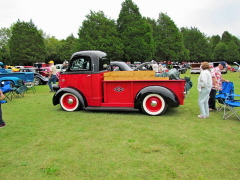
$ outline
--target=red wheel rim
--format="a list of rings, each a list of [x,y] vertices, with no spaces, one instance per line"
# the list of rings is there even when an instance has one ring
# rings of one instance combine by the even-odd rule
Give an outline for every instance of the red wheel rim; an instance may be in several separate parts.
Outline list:
[[[159,111],[162,107],[162,102],[160,98],[159,100],[159,98],[155,96],[153,96],[149,97],[146,101],[146,107],[149,111],[154,112],[155,112]]]
[[[67,109],[74,109],[75,108],[77,104],[77,100],[76,97],[70,94],[68,94],[64,96],[62,100],[62,102],[63,106]]]

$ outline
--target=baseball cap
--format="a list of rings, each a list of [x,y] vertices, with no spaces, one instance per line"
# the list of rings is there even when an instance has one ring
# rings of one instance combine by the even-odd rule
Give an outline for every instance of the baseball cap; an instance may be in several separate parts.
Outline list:
[[[49,63],[54,63],[54,61],[49,61]]]
[[[224,67],[222,68],[226,68],[226,62],[225,61],[221,61],[220,64]]]

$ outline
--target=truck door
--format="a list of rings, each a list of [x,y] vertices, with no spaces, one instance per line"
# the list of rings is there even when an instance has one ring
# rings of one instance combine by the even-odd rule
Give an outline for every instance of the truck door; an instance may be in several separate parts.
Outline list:
[[[88,57],[84,56],[80,56],[75,58],[72,60],[67,72],[64,73],[68,74],[67,82],[67,86],[75,87],[76,88],[82,92],[86,98],[92,98],[92,74],[91,59]]]

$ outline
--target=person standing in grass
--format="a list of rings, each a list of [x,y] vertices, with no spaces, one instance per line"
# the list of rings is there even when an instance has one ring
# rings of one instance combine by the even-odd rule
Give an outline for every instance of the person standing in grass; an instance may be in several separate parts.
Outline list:
[[[207,62],[203,62],[201,65],[201,69],[202,69],[200,74],[198,78],[198,86],[197,86],[199,94],[198,97],[198,103],[200,110],[200,115],[197,116],[200,118],[205,118],[209,117],[209,107],[208,103],[210,91],[211,91],[212,83],[212,77],[209,69],[210,69],[209,63]]]
[[[56,68],[54,65],[54,61],[51,61],[49,62],[50,66],[50,70],[48,83],[50,90],[50,92],[53,92],[52,83],[55,84],[56,84],[57,77],[56,74],[57,73]]]
[[[222,82],[229,82],[229,80],[224,80],[226,79],[222,78],[221,70],[222,70],[227,67],[226,64],[226,62],[222,61],[221,61],[217,67],[216,67],[211,70],[212,80],[212,88],[210,94],[209,103],[208,101],[209,105],[209,111],[217,110],[216,109],[216,98],[215,100],[216,93],[218,90],[222,90]]]
[[[0,128],[1,128],[5,126],[6,126],[6,125],[2,118],[2,113],[1,102],[0,105]],[[1,89],[0,88],[0,93],[1,99],[2,101],[5,97]]]

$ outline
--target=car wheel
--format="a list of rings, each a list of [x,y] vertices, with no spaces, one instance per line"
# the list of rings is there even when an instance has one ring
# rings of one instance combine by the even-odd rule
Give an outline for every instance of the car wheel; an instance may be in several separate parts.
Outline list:
[[[36,85],[40,85],[41,83],[41,79],[37,77],[35,78],[34,79],[34,84]]]
[[[76,95],[75,95],[71,93],[65,93],[61,96],[60,100],[60,104],[63,110],[68,111],[75,111],[79,109],[80,109],[81,105],[80,101],[79,100]]]
[[[167,105],[163,97],[158,94],[150,94],[146,96],[145,96],[142,102],[142,109],[144,113],[150,115],[154,116],[163,114],[166,110],[167,109]]]

